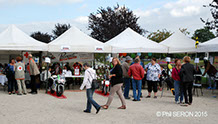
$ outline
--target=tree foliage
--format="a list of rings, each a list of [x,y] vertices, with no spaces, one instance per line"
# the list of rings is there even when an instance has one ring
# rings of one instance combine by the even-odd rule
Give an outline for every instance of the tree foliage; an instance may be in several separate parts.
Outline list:
[[[211,30],[215,30],[216,32],[217,37],[218,35],[218,0],[214,0],[208,5],[204,5],[204,7],[209,7],[213,18],[213,20],[208,20],[210,19],[205,20],[201,18],[202,22],[205,23],[206,27],[207,27]]]
[[[165,29],[161,30],[157,30],[156,32],[152,32],[146,37],[149,39],[158,43],[159,43],[164,40],[171,36],[172,35],[171,31],[169,31]]]
[[[183,34],[187,35],[191,34],[190,33],[187,28],[179,28],[179,29]]]
[[[55,25],[55,28],[56,29],[52,30],[54,40],[55,39],[58,37],[70,28],[71,28],[71,25],[69,24],[59,24],[59,23]]]
[[[140,34],[144,34],[144,30],[137,24],[139,17],[136,16],[131,10],[124,6],[120,7],[117,3],[117,6],[114,6],[112,9],[111,7],[103,8],[102,7],[98,9],[96,13],[91,13],[89,16],[89,23],[88,27],[91,31],[91,36],[96,39],[100,41],[105,42],[111,39],[116,36],[127,28],[129,27]]]
[[[52,38],[52,35],[50,35],[47,33],[43,33],[39,31],[37,32],[35,32],[30,35],[31,37],[37,40],[42,42],[47,43],[51,42]]]
[[[197,36],[198,37],[198,41],[202,43],[214,38],[215,38],[215,34],[214,36],[213,32],[210,31],[209,28],[205,27],[204,28],[198,29],[195,31],[192,37],[192,39],[196,40]]]

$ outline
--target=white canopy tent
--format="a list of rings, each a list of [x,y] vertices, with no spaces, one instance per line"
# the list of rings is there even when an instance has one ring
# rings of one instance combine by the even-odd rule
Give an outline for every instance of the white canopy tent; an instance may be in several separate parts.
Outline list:
[[[198,52],[218,52],[218,38],[215,38],[199,45],[198,48]]]
[[[10,25],[9,27],[0,34],[0,51],[47,51],[48,49],[48,48],[47,44],[43,43],[32,38],[23,32],[14,25]]]
[[[177,31],[174,33],[168,38],[161,42],[159,43],[162,45],[164,45],[168,47],[168,53],[184,53],[188,52],[192,53],[197,52],[197,49],[195,47],[195,41],[189,38],[184,34],[180,31]]]
[[[80,53],[78,52],[87,53],[110,53],[111,51],[111,46],[108,45],[100,42],[100,41],[97,40],[92,38],[81,31],[75,27],[72,27],[56,39],[48,44],[49,50],[47,51],[52,52],[63,52]]]
[[[128,28],[121,33],[107,42],[105,43],[112,46],[112,53],[135,53],[139,52],[148,53],[166,53],[168,48],[155,42],[147,39],[131,29],[132,28]]]

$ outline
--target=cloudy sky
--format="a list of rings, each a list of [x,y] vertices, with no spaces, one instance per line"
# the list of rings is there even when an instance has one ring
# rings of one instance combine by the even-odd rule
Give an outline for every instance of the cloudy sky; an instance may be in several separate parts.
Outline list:
[[[201,17],[206,19],[208,18],[212,18],[210,13],[209,8],[204,8],[203,5],[206,5],[213,0],[0,0],[0,32],[4,30],[8,25],[13,24],[17,26],[26,33],[31,34],[32,32],[39,31],[51,33],[51,31],[56,23],[69,23],[79,28],[84,32],[88,34],[91,32],[87,30],[88,24],[88,15],[93,12],[96,12],[99,7],[113,6],[117,4],[124,5],[130,9],[133,10],[136,15],[140,17],[139,22],[138,22],[141,27],[149,31],[154,31],[165,28],[172,31],[178,30],[180,28],[187,28],[192,34],[194,30],[204,27],[204,26],[200,19]]]

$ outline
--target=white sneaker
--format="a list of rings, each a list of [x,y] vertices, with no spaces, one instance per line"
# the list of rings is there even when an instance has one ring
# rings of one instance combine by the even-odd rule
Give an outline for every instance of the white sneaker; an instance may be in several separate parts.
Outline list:
[[[178,101],[176,101],[176,104],[180,104],[180,102]]]

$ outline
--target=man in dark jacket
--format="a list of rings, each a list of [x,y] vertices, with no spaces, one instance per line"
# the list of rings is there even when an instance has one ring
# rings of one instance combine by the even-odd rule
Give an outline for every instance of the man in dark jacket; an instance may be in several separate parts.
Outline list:
[[[211,64],[207,57],[205,57],[204,60],[205,67],[205,71],[202,76],[203,76],[207,73],[209,77],[208,82],[209,82],[209,86],[208,89],[215,89],[216,89],[216,83],[215,78],[217,71],[215,67]],[[214,86],[213,88],[212,88],[212,84],[211,81],[213,78]]]
[[[195,72],[194,65],[190,64],[191,58],[189,56],[185,56],[183,60],[184,64],[182,65],[180,73],[180,77],[182,82],[183,90],[185,99],[185,103],[191,105],[193,100],[192,97],[192,89],[193,85],[194,77]],[[188,96],[187,97],[187,92],[188,90]],[[188,97],[189,96],[189,99],[188,101]]]

